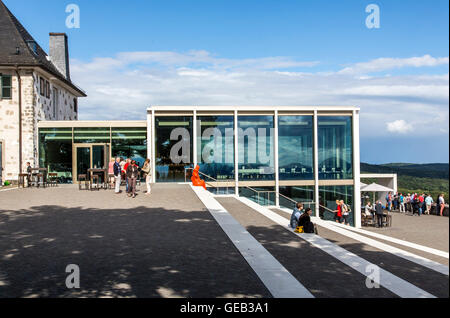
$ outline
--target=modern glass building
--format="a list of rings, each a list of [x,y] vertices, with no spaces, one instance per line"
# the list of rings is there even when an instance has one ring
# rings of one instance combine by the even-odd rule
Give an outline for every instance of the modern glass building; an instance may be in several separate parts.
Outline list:
[[[86,122],[78,121],[59,122],[51,121],[39,123],[39,158],[40,166],[49,168],[49,172],[57,172],[61,180],[68,182],[77,182],[77,176],[90,167],[106,166],[112,156],[130,157],[141,163],[150,157],[153,167],[153,182],[185,182],[185,169],[200,165],[200,172],[208,176],[208,186],[215,187],[226,185],[234,193],[250,197],[263,204],[291,208],[292,200],[309,203],[316,215],[330,220],[336,207],[335,199],[344,200],[352,209],[350,220],[352,225],[360,226],[360,213],[352,213],[360,210],[360,198],[359,143],[359,108],[340,106],[333,107],[305,106],[153,106],[147,109],[147,121]]]

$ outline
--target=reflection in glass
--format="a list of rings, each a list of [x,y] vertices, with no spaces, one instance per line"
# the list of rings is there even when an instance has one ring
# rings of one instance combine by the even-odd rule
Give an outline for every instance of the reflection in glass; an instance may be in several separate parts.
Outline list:
[[[184,169],[191,166],[192,160],[193,145],[192,140],[192,126],[193,116],[157,116],[155,119],[155,148],[156,182],[184,182],[185,178]]]
[[[91,127],[89,128],[74,128],[74,143],[110,143],[110,127]]]
[[[319,189],[319,201],[320,205],[319,210],[319,214],[322,219],[329,220],[333,220],[334,213],[330,212],[323,208],[323,206],[329,209],[333,210],[337,210],[336,200],[344,200],[344,202],[351,210],[349,217],[349,221],[350,225],[354,226],[354,208],[353,193],[354,189],[353,186],[320,186]]]
[[[314,180],[313,169],[313,116],[279,116],[278,135],[279,145],[279,176],[280,180]]]
[[[352,116],[318,116],[318,144],[319,178],[322,179],[353,179],[352,134]]]
[[[147,131],[146,127],[122,128],[116,128],[112,127],[112,157],[130,158],[138,163],[141,168],[147,156]]]
[[[91,157],[90,152],[91,148],[89,147],[77,147],[76,150],[77,156],[76,160],[77,168],[77,181],[79,181],[79,175],[82,174],[89,176],[88,171],[91,167]]]
[[[199,133],[197,137],[197,161],[200,167],[200,172],[210,176],[218,180],[234,180],[234,116],[199,116],[197,125]]]
[[[273,187],[239,187],[239,196],[241,196],[249,199],[263,206],[274,206],[275,204],[275,188]]]
[[[312,208],[314,216],[314,186],[280,186],[279,189],[281,195],[279,201],[280,206],[285,208],[294,209],[296,204],[293,202],[291,200],[303,203],[305,208]],[[286,197],[292,200],[285,199]]]
[[[72,128],[46,128],[39,130],[39,167],[48,169],[48,173],[57,173],[59,182],[62,183],[72,183]]]
[[[274,116],[239,116],[238,119],[238,152],[239,167],[238,165],[239,180],[253,180],[257,181],[264,180],[274,180],[274,136],[273,132],[274,128]]]

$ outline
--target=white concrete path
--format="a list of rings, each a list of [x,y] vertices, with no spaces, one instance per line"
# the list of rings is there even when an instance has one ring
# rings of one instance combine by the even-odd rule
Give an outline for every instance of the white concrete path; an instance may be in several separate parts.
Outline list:
[[[384,243],[367,237],[356,233],[352,230],[359,230],[348,226],[329,221],[325,221],[319,218],[315,217],[313,220],[315,223],[339,234],[349,237],[355,240],[392,254],[430,269],[445,275],[449,276],[449,267],[447,266],[418,255],[412,253],[389,245]],[[283,209],[282,212],[291,213]],[[363,231],[366,232],[373,233],[368,231]]]
[[[379,285],[384,287],[402,298],[436,298],[435,296],[400,278],[370,262],[319,236],[314,234],[303,234],[295,233],[296,235],[310,243],[312,245],[322,250],[350,267],[371,279],[371,275],[374,268],[379,268]],[[288,226],[289,220],[274,212],[246,198],[241,197],[237,197],[237,199],[256,211],[292,232],[294,231]]]
[[[347,226],[339,223],[334,222],[330,222],[333,226],[337,226],[351,231],[369,236],[385,240],[394,243],[419,250],[425,252],[449,259],[449,253],[447,252],[432,248],[422,245],[406,241],[389,236],[365,230]]]
[[[235,219],[226,210],[221,204],[214,199],[214,195],[200,187],[195,187],[191,186],[193,190],[221,227],[266,287],[275,298],[314,298],[314,296],[280,263]]]

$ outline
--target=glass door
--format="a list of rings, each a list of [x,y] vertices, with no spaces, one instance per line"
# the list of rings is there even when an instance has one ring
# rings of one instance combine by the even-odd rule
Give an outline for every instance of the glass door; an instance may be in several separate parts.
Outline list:
[[[77,147],[76,156],[76,173],[74,174],[76,177],[76,181],[79,181],[79,175],[82,174],[87,175],[88,173],[87,169],[88,170],[91,166],[91,148],[89,147]]]
[[[74,144],[74,151],[73,166],[75,170],[73,174],[74,178],[74,183],[79,182],[79,175],[82,174],[88,175],[88,169],[108,169],[109,148],[110,150],[109,144]]]

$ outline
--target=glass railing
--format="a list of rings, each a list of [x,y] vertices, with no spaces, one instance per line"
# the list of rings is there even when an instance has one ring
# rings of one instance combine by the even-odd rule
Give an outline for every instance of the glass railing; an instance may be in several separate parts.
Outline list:
[[[247,186],[243,187],[239,187],[239,196],[241,196],[249,199],[260,205],[265,206],[275,206],[275,201],[276,193],[275,191],[265,190],[257,190]]]

